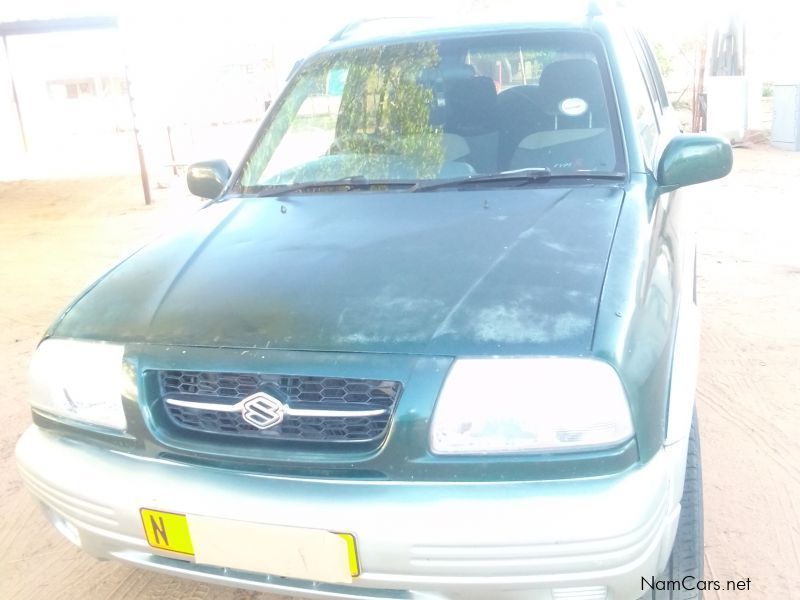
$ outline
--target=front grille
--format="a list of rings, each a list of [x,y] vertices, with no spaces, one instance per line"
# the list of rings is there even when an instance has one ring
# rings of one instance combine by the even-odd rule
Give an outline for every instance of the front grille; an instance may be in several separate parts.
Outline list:
[[[400,382],[347,378],[238,373],[183,371],[160,371],[159,379],[162,404],[172,426],[180,430],[240,438],[307,441],[312,442],[373,442],[385,436],[401,387]],[[245,420],[241,410],[229,409],[257,392],[264,392],[279,400],[287,410],[281,422],[262,430]],[[177,401],[180,405],[170,404]]]

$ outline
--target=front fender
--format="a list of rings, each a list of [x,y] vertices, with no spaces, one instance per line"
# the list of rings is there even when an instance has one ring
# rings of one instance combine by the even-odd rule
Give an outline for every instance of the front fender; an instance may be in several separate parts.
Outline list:
[[[644,174],[632,177],[622,208],[607,268],[592,348],[593,354],[608,361],[617,368],[629,398],[641,462],[646,462],[665,445],[669,430],[674,440],[688,435],[694,394],[676,390],[681,399],[670,401],[671,389],[686,390],[693,379],[692,370],[684,368],[696,363],[698,353],[691,354],[692,331],[698,331],[690,310],[693,305],[694,233],[691,224],[691,206],[679,192],[659,195],[652,177]],[[682,305],[687,303],[684,318],[685,332],[678,336],[678,323]],[[675,361],[674,356],[685,357],[685,361]],[[673,385],[673,362],[677,367]]]

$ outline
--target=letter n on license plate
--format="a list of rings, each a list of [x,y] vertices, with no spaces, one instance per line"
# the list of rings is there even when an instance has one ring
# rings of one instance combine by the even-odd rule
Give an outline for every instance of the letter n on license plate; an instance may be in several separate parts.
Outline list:
[[[142,508],[140,512],[147,540],[150,546],[157,548],[189,555],[195,555],[191,540],[186,515],[146,509]]]

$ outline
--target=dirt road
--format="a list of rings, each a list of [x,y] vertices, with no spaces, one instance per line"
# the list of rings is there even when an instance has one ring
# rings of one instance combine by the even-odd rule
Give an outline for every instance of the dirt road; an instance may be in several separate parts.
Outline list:
[[[776,599],[800,595],[800,408],[800,235],[800,155],[764,149],[736,150],[734,173],[724,181],[707,185],[697,206],[700,214],[699,297],[704,316],[702,356],[698,397],[704,467],[707,579],[750,579],[750,591],[709,593],[706,598]],[[150,208],[142,207],[136,179],[114,179],[0,183],[0,375],[5,410],[0,445],[0,598],[27,600],[44,598],[73,599],[272,599],[276,597],[188,582],[91,559],[76,549],[47,524],[19,479],[13,461],[14,443],[30,421],[25,372],[31,352],[49,322],[69,299],[118,257],[153,236],[158,229],[179,219],[191,201],[163,201]]]

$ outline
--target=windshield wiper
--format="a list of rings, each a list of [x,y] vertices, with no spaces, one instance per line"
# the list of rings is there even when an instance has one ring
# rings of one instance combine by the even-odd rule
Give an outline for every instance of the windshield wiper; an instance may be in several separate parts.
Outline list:
[[[417,181],[391,180],[380,180],[368,179],[363,176],[359,175],[333,180],[323,180],[284,185],[270,185],[256,193],[256,197],[278,196],[301,192],[330,192],[333,188],[337,191],[366,190],[375,188],[410,187],[417,185]]]
[[[415,185],[410,191],[419,192],[451,187],[459,187],[471,185],[490,183],[500,183],[514,181],[521,181],[520,185],[542,181],[549,181],[555,179],[590,179],[619,180],[625,177],[625,173],[599,173],[591,171],[578,171],[571,173],[565,173],[553,174],[549,168],[527,168],[482,175],[475,175],[462,178],[441,181],[421,182]]]

